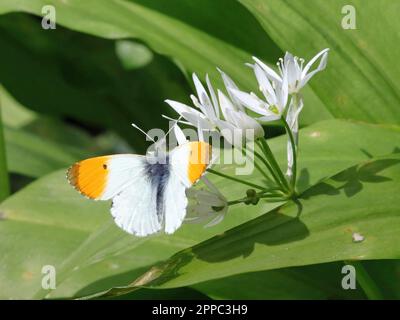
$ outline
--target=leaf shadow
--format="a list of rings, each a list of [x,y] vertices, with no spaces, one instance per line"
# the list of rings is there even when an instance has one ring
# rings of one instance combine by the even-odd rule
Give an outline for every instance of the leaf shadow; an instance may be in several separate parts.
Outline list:
[[[301,209],[301,205],[295,204],[298,208],[298,213],[296,217],[289,216],[281,213],[278,208],[271,212],[251,221],[244,226],[239,226],[211,239],[203,246],[194,247],[191,253],[197,258],[209,262],[218,262],[230,260],[241,256],[245,258],[251,254],[257,244],[272,246],[281,245],[306,238],[310,234],[307,226],[300,220],[299,215]],[[230,233],[237,233],[238,230],[242,234],[246,234],[245,238],[241,237],[238,239],[234,236],[230,238]],[[223,244],[234,247],[236,250],[220,250]]]
[[[358,193],[362,191],[365,183],[381,183],[393,180],[392,179],[381,174],[384,170],[399,163],[400,159],[379,159],[377,160],[369,161],[361,165],[351,167],[331,178],[329,182],[322,182],[316,186],[305,191],[301,196],[302,199],[308,199],[311,197],[319,195],[338,195],[342,190],[348,198],[355,196]]]
[[[390,167],[399,163],[400,159],[379,159],[377,160],[371,160],[361,165],[354,166],[338,174],[327,181],[318,183],[315,187],[312,187],[302,194],[299,199],[295,200],[285,206],[285,212],[288,206],[296,206],[296,215],[289,216],[281,212],[282,206],[267,214],[261,216],[241,226],[239,226],[209,240],[203,245],[194,247],[191,251],[192,257],[209,262],[216,262],[227,261],[241,256],[245,258],[251,254],[257,244],[270,246],[281,245],[301,240],[309,236],[310,232],[306,225],[300,219],[303,208],[303,202],[313,197],[321,195],[333,196],[338,195],[342,192],[348,197],[352,197],[361,191],[365,183],[384,183],[392,179],[381,174],[381,172]],[[303,183],[307,183],[309,175],[305,169],[302,174]],[[236,250],[221,250],[221,247],[226,248],[231,247]],[[246,235],[240,237],[234,236],[238,234]]]

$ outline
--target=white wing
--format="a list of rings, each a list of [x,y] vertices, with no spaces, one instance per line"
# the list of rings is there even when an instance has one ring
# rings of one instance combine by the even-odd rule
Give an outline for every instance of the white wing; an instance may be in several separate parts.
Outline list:
[[[170,234],[176,231],[181,225],[186,214],[186,209],[188,201],[185,192],[187,187],[182,183],[180,179],[172,169],[167,183],[164,190],[164,195],[165,203],[164,210],[165,232]]]
[[[113,198],[111,213],[114,218],[115,223],[121,228],[127,232],[134,235],[143,237],[158,232],[161,228],[162,216],[158,216],[157,211],[157,189],[145,175],[140,176],[142,177],[137,177],[132,185],[125,189]]]
[[[76,163],[70,167],[67,173],[67,177],[69,181],[79,192],[88,197],[97,200],[107,200],[112,198],[132,184],[138,177],[143,176],[145,171],[146,157],[132,154],[122,154],[118,155],[104,156],[87,159]]]
[[[190,143],[186,143],[175,148],[170,152],[169,157],[170,164],[171,170],[171,176],[176,175],[180,180],[188,189],[192,184],[188,177],[189,162],[191,149]]]
[[[164,214],[165,218],[165,233],[172,233],[181,226],[186,214],[186,209],[188,202],[186,194],[186,189],[190,187],[199,179],[206,169],[206,164],[199,163],[197,164],[192,164],[191,161],[202,160],[201,154],[194,154],[194,152],[202,152],[205,160],[209,158],[209,145],[203,142],[189,142],[178,147],[171,151],[169,155],[170,163],[170,172],[168,180],[164,190],[164,197],[165,209]]]

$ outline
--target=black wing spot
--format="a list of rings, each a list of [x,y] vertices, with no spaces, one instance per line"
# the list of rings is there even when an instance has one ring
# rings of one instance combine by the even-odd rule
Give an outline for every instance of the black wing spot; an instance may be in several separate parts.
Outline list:
[[[107,165],[105,164],[103,164],[103,169],[106,170],[107,169]]]

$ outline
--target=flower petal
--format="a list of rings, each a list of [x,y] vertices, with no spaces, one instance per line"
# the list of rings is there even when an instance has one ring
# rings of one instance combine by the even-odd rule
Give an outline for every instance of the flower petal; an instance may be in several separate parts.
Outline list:
[[[260,99],[254,95],[249,94],[245,92],[238,90],[231,89],[231,93],[235,96],[236,96],[239,101],[246,107],[256,113],[262,115],[266,115],[266,111],[267,109],[265,103]]]
[[[220,69],[218,67],[217,69],[220,73],[222,78],[228,94],[230,98],[234,104],[237,109],[242,109],[243,111],[243,108],[240,102],[236,97],[232,95],[230,90],[239,90],[239,89],[232,79],[225,73]]]
[[[254,72],[261,90],[264,94],[265,98],[268,100],[272,98],[275,98],[275,93],[270,81],[266,75],[265,71],[257,64],[254,67]]]
[[[186,143],[187,141],[186,137],[181,128],[176,124],[175,126],[174,124],[174,134],[177,140],[178,144],[178,145],[182,145]]]
[[[225,212],[222,214],[217,215],[213,220],[212,220],[204,226],[206,228],[214,226],[218,224],[223,220],[225,216]],[[226,211],[228,210],[223,210]]]
[[[192,76],[194,84],[196,88],[198,98],[200,102],[200,106],[199,104],[198,106],[207,117],[211,120],[212,120],[216,117],[215,115],[215,111],[210,99],[203,85],[194,72]],[[194,100],[192,96],[192,100]]]
[[[317,69],[318,70],[317,72],[322,70],[325,68],[326,64],[326,59],[329,49],[330,48],[326,48],[314,56],[307,64],[303,69],[301,77],[304,78],[305,78],[309,70],[316,60],[321,56],[323,56],[319,65]]]
[[[197,127],[198,122],[200,121],[202,128],[212,130],[214,129],[214,127],[206,118],[202,113],[197,110],[177,101],[169,100],[165,100],[165,102],[169,104],[174,110],[188,121],[192,125],[196,127]]]
[[[279,82],[281,81],[281,77],[271,68],[264,63],[256,57],[252,56],[253,60],[265,71],[270,79],[274,81]]]
[[[208,88],[209,91],[211,96],[212,102],[214,109],[216,117],[219,118],[219,106],[218,101],[216,97],[215,92],[210,81],[208,74],[206,74],[206,81]]]

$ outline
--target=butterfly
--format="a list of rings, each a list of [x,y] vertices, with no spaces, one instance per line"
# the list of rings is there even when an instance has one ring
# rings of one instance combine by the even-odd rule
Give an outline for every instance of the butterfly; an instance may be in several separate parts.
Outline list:
[[[210,162],[211,154],[211,146],[203,140],[185,143],[176,147],[172,151],[158,155],[152,155],[120,154],[90,158],[76,163],[67,170],[67,178],[70,184],[83,195],[93,200],[107,200],[112,199],[111,213],[116,224],[128,233],[143,237],[158,232],[162,229],[168,234],[175,232],[181,225],[184,219],[188,202],[186,195],[186,190],[199,180],[206,170]]]

